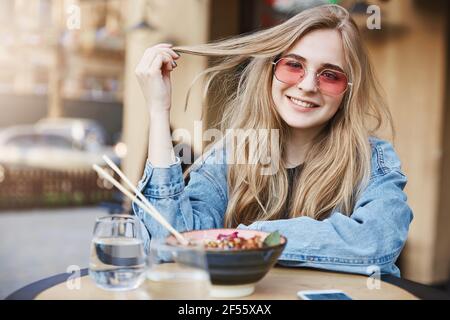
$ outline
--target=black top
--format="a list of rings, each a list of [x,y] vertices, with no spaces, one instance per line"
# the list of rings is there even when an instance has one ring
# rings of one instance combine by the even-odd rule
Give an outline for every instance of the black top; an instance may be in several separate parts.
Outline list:
[[[295,182],[300,174],[303,168],[303,164],[301,164],[297,166],[292,168],[287,168],[288,184],[288,196],[285,207],[285,214],[287,218],[288,216],[288,210],[291,199],[293,192],[292,193],[293,186]]]

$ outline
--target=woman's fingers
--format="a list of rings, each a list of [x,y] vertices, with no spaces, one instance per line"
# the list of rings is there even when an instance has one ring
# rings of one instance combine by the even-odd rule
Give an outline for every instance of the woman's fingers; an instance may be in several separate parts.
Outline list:
[[[174,62],[171,56],[166,53],[162,53],[158,55],[157,55],[150,66],[148,70],[148,72],[152,75],[158,74],[162,72],[164,66],[164,70],[171,71],[176,67],[171,63]]]
[[[136,68],[136,74],[142,74],[149,70],[154,64],[155,60],[157,56],[161,55],[165,58],[162,61],[158,60],[159,62],[158,64],[161,69],[163,63],[166,65],[166,70],[172,70],[177,66],[175,60],[179,58],[180,56],[170,48],[161,45],[157,45],[157,46],[147,49],[144,53],[143,57]]]
[[[166,47],[165,46],[171,47],[174,46],[170,43],[161,43],[157,44],[153,47],[158,47],[162,46]]]
[[[180,56],[173,50],[169,48],[162,48],[158,49],[160,51],[158,52],[163,52],[167,53],[174,59],[178,59]]]
[[[172,60],[177,60],[180,56],[176,54],[173,50],[166,48],[160,48],[158,49],[152,48],[148,49],[147,49],[140,63],[140,67],[145,69],[150,68],[150,67],[153,63],[153,62],[158,55],[163,55],[168,57]]]
[[[160,55],[162,58],[162,59],[161,63],[156,65],[155,67],[160,69],[162,72],[163,68],[166,70],[171,71],[173,70],[173,66],[172,62],[174,61],[172,57],[166,52],[161,52]],[[150,69],[154,68],[153,64],[155,63],[155,59],[154,62],[151,64]]]
[[[153,47],[145,50],[144,57],[143,59],[148,59],[148,63],[151,64],[152,61],[158,53],[165,52],[171,55],[173,59],[178,59],[180,56],[173,50],[169,48],[162,47],[158,47],[158,48]]]

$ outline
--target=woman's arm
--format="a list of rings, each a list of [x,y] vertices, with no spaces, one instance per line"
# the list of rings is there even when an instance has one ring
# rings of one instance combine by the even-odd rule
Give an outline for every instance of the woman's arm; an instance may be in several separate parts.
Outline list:
[[[195,170],[191,171],[189,184],[185,188],[180,161],[174,154],[170,126],[171,90],[170,74],[176,66],[175,60],[179,57],[170,44],[158,44],[146,50],[135,71],[138,80],[144,95],[149,112],[150,120],[148,156],[143,178],[139,183],[138,188],[152,204],[168,221],[179,232],[196,229],[216,228],[222,225],[223,217],[226,207],[226,181],[224,181],[224,167],[214,163],[214,151],[201,165],[197,165]],[[150,237],[166,237],[169,233],[163,227],[133,202],[133,210],[145,225],[146,246],[148,247]]]
[[[202,229],[219,228],[223,227],[223,218],[227,204],[226,179],[226,164],[216,158],[215,150],[191,171],[189,183],[185,186],[183,178],[180,160],[166,168],[156,168],[148,161],[142,179],[137,187],[144,195],[164,216],[172,226],[181,232],[185,231]],[[146,247],[150,238],[162,238],[169,235],[167,230],[134,203],[133,210],[145,225],[148,237],[146,243]]]
[[[146,50],[142,58],[136,67],[135,72],[146,102],[149,113],[149,128],[148,159],[155,167],[167,167],[175,162],[175,157],[173,148],[170,128],[171,84],[170,74],[176,67],[175,59],[179,58],[178,54],[172,50],[172,45],[168,44],[158,44]]]

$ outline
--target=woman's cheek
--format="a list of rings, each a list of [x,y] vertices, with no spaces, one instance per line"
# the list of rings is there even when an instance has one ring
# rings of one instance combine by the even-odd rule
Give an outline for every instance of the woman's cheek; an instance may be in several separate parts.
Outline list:
[[[325,98],[325,104],[331,112],[333,116],[338,111],[342,101],[342,97],[329,97]]]
[[[273,101],[275,104],[276,109],[278,109],[282,107],[283,97],[283,93],[286,89],[285,86],[282,85],[277,82],[279,81],[273,81],[272,84],[272,97]]]

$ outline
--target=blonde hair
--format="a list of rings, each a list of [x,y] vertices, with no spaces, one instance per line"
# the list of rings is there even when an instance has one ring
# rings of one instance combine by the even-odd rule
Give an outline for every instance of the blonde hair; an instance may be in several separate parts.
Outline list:
[[[214,101],[209,104],[223,107],[223,115],[220,125],[223,133],[226,129],[279,129],[280,144],[270,145],[271,138],[260,142],[265,150],[276,147],[280,155],[280,168],[287,167],[284,158],[286,137],[289,133],[289,127],[279,116],[275,108],[271,93],[273,75],[271,62],[278,56],[293,46],[295,42],[309,32],[319,29],[333,29],[339,31],[342,39],[346,64],[345,69],[353,85],[344,95],[341,107],[324,129],[314,140],[306,155],[301,174],[294,183],[288,213],[285,212],[288,195],[288,180],[286,170],[278,170],[274,175],[261,175],[262,160],[252,164],[242,164],[242,158],[250,157],[248,141],[236,147],[234,154],[236,159],[229,165],[227,175],[229,200],[224,220],[224,226],[234,227],[241,223],[249,224],[255,221],[306,216],[319,220],[326,219],[334,209],[351,216],[356,201],[370,179],[371,153],[369,138],[387,124],[393,135],[393,128],[391,115],[381,93],[356,24],[345,9],[337,5],[325,5],[303,11],[285,22],[272,28],[203,45],[178,47],[173,48],[180,52],[219,58],[218,62],[204,71],[199,76],[207,75],[204,90],[204,98],[214,91]]]

